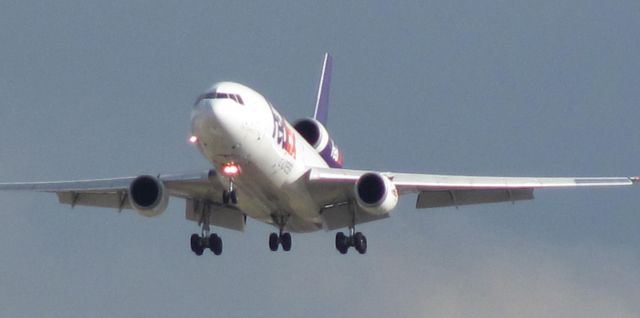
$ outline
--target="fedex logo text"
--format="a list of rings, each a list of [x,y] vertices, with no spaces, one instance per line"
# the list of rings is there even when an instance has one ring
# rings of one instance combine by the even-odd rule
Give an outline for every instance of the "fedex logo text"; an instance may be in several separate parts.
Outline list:
[[[273,128],[272,137],[276,144],[280,146],[289,155],[294,158],[296,157],[295,134],[293,129],[283,118],[274,108],[270,106],[273,117]]]

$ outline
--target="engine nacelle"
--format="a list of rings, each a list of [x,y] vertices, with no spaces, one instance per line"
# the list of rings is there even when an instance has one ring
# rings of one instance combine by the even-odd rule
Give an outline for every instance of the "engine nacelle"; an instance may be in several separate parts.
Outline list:
[[[134,179],[129,186],[128,193],[128,197],[133,208],[140,214],[147,217],[153,217],[161,214],[167,208],[169,198],[165,190],[164,184],[158,178],[147,175],[143,175]]]
[[[327,130],[321,123],[314,119],[310,118],[307,118],[296,121],[293,126],[296,130],[320,155],[331,168],[342,168],[343,164],[343,156],[337,146],[331,138]]]
[[[357,180],[355,187],[356,201],[359,206],[368,213],[375,215],[380,215],[385,214],[394,209],[398,202],[398,192],[395,186],[390,179],[378,173],[365,173]]]

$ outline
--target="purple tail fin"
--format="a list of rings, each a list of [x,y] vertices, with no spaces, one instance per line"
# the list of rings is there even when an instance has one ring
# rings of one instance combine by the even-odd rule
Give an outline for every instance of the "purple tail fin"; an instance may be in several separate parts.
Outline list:
[[[323,67],[318,90],[316,105],[315,109],[314,118],[315,119],[324,125],[326,125],[327,120],[328,116],[328,112],[329,104],[328,106],[331,77],[332,63],[332,58],[330,54],[326,52],[324,59]]]

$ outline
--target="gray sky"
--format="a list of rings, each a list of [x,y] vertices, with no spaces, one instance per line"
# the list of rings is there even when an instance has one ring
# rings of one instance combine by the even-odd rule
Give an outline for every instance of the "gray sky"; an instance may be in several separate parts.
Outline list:
[[[341,1],[315,3],[169,1],[4,1],[0,2],[0,176],[1,182],[125,176],[161,172],[183,172],[207,168],[207,163],[187,141],[191,103],[212,82],[230,80],[247,84],[267,96],[289,120],[311,115],[323,53],[328,50],[335,56],[329,128],[344,152],[347,167],[416,172],[526,176],[621,176],[639,173],[640,1],[423,1],[402,4]],[[522,203],[414,211],[414,197],[404,197],[390,219],[357,228],[368,235],[368,255],[339,255],[333,246],[334,232],[294,236],[292,253],[271,253],[266,246],[271,227],[251,221],[245,234],[219,230],[225,245],[223,256],[193,256],[187,238],[199,228],[184,219],[182,200],[173,200],[164,215],[153,219],[108,210],[59,206],[52,194],[0,193],[0,317],[173,317],[177,316],[380,317],[386,316],[451,317],[640,317],[640,241],[639,188],[538,191],[536,200]]]

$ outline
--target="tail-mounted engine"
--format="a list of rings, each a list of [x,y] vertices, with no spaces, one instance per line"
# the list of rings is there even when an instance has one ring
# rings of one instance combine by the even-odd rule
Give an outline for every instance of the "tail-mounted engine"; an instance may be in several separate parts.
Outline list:
[[[165,190],[164,183],[155,177],[147,175],[143,175],[136,178],[132,181],[129,187],[128,196],[132,206],[139,214],[149,217],[156,216],[164,212],[168,205],[168,196]]]
[[[398,193],[396,188],[390,179],[378,173],[365,173],[357,180],[355,187],[356,201],[359,206],[368,213],[375,215],[381,215],[389,212],[394,209],[398,202]]]
[[[343,164],[343,155],[333,141],[325,127],[317,120],[309,118],[305,118],[295,122],[293,126],[298,132],[320,155],[331,168],[342,168]]]

